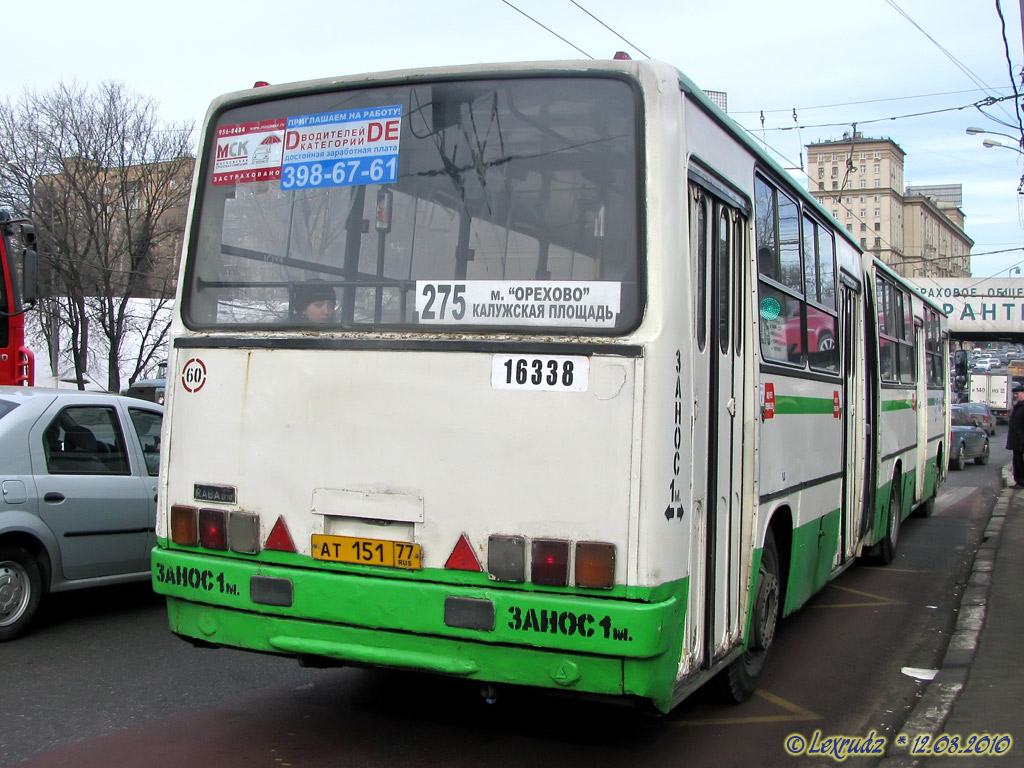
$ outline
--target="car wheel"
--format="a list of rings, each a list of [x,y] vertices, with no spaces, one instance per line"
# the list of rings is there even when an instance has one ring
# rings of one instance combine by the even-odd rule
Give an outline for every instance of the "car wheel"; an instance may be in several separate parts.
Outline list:
[[[956,448],[955,454],[951,457],[950,468],[957,471],[963,470],[965,463],[965,445],[961,442]]]
[[[764,671],[768,653],[776,632],[781,610],[781,586],[778,554],[771,529],[766,534],[759,568],[757,588],[751,615],[747,650],[716,677],[711,684],[716,698],[727,703],[740,703],[752,695]]]
[[[835,350],[835,340],[831,333],[824,331],[820,335],[818,341],[818,352]]]
[[[0,547],[0,642],[11,640],[23,633],[33,618],[40,603],[42,588],[42,580],[39,567],[35,559],[26,551],[19,547]]]
[[[978,465],[985,465],[988,463],[990,455],[990,448],[988,440],[986,440],[982,454],[974,459],[975,463]]]

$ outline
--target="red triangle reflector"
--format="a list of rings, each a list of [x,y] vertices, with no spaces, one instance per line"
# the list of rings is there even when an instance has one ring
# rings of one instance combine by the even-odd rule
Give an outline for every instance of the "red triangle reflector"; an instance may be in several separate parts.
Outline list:
[[[265,543],[264,549],[288,552],[296,552],[296,549],[283,518],[279,517]]]
[[[465,534],[462,534],[445,564],[446,569],[462,570],[480,572],[483,570]]]

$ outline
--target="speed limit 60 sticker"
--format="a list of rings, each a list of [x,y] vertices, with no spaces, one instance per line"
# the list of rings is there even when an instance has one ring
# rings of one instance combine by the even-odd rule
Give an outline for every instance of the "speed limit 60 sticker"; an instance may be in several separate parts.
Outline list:
[[[586,392],[589,384],[589,358],[582,356],[518,355],[498,354],[493,357],[492,362],[491,383],[493,388],[544,391]]]
[[[181,380],[185,390],[190,393],[198,392],[205,385],[207,374],[206,367],[202,360],[198,358],[192,358],[183,366]]]

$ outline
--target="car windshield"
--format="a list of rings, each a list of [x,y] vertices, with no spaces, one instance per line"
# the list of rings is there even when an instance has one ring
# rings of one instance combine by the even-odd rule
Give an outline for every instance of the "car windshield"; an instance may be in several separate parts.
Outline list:
[[[575,76],[453,81],[314,92],[291,98],[251,103],[221,112],[212,123],[200,169],[197,223],[191,237],[183,305],[184,321],[194,328],[299,328],[316,322],[326,329],[437,332],[482,329],[523,333],[623,334],[637,325],[641,311],[638,154],[639,96],[625,80]]]

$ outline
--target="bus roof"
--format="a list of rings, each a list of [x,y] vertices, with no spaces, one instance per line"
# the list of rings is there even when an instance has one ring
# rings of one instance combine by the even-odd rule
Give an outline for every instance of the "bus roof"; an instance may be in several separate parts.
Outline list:
[[[768,169],[808,206],[812,208],[827,221],[833,220],[832,214],[778,162],[741,126],[711,100],[699,86],[671,64],[654,60],[563,60],[493,63],[442,66],[353,74],[251,88],[218,96],[210,105],[206,118],[208,125],[222,109],[244,103],[256,103],[313,91],[347,87],[373,86],[385,83],[429,81],[440,79],[451,79],[566,74],[622,73],[640,81],[651,77],[664,79],[675,78],[684,94],[750,152],[760,164]],[[838,224],[834,229],[859,253],[865,253],[855,237]],[[876,258],[875,263],[881,265],[893,276],[900,277]],[[926,299],[927,303],[941,311],[940,305]]]

